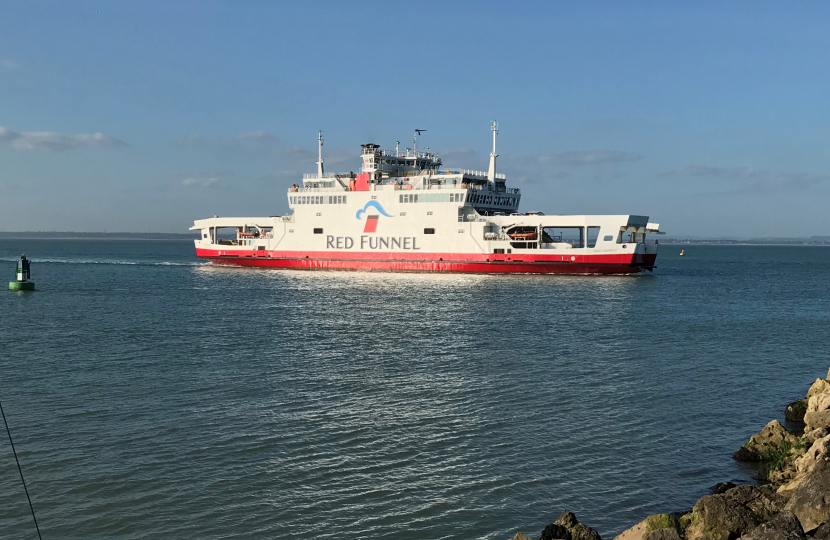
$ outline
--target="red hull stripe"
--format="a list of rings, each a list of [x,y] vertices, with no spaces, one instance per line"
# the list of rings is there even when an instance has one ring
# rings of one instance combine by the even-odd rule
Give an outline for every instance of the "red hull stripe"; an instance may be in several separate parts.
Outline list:
[[[629,254],[564,256],[560,255],[506,254],[411,253],[389,252],[351,252],[235,251],[231,254],[222,250],[197,249],[197,256],[219,264],[287,268],[313,269],[379,270],[437,272],[524,273],[636,273],[654,265],[656,255],[633,255]]]

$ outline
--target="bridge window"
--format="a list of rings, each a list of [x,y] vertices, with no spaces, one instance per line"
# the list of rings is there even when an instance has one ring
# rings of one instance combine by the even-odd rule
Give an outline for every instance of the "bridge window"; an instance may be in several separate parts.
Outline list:
[[[424,230],[424,234],[428,234],[431,235],[435,234],[435,229],[433,228],[425,228]]]
[[[634,229],[628,229],[622,226],[616,243],[632,243],[635,238],[635,234]]]
[[[588,243],[587,248],[595,248],[599,235],[600,227],[591,226],[593,227],[587,227],[588,234],[587,235]]]
[[[323,234],[323,228],[314,228],[313,231],[314,234]]]

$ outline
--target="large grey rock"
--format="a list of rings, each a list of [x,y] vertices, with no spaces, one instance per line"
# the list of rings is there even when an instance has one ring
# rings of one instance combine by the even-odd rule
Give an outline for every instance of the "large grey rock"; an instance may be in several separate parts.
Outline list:
[[[572,540],[601,540],[601,538],[597,531],[581,523],[577,523],[571,531],[571,536]]]
[[[579,522],[574,513],[567,511],[563,511],[554,523],[558,525],[562,526],[569,530],[574,528]]]
[[[680,531],[680,523],[678,519],[668,514],[655,514],[647,517],[646,519],[620,534],[613,540],[645,540],[647,536],[652,540],[668,540],[668,536],[674,538],[668,530]],[[656,535],[651,533],[658,533]]]
[[[624,531],[615,537],[614,540],[642,540],[644,536],[648,533],[647,527],[646,520],[643,521]]]
[[[830,461],[830,435],[826,435],[815,440],[809,448],[801,456],[794,460],[793,466],[794,470],[794,478],[786,484],[782,485],[778,490],[779,493],[790,492],[794,490],[809,476],[819,463]]]
[[[818,439],[822,438],[830,434],[830,430],[826,428],[820,428],[807,432],[805,431],[803,438],[807,443],[812,444]]]
[[[830,391],[830,381],[823,379],[816,379],[808,391],[806,397],[808,400],[815,395],[829,391]],[[830,376],[830,373],[827,374]]]
[[[799,481],[784,509],[789,511],[796,515],[802,526],[803,530],[809,531],[830,520],[830,462],[823,460],[816,462],[812,469]]]
[[[830,540],[830,522],[827,522],[818,527],[814,532],[812,538],[815,540]]]
[[[815,394],[808,399],[807,412],[813,412],[826,410],[830,409],[830,390]]]
[[[766,425],[760,432],[752,436],[733,456],[734,459],[741,461],[762,461],[770,454],[776,452],[782,442],[795,443],[798,438],[794,435],[788,432],[777,420],[773,420]]]
[[[807,536],[804,532],[798,519],[795,515],[787,511],[782,511],[771,519],[769,522],[763,523],[754,528],[747,534],[741,537],[742,540],[807,540]]]
[[[571,540],[571,535],[568,529],[560,525],[552,523],[545,527],[541,535],[540,540]]]
[[[712,495],[716,495],[723,494],[728,490],[738,486],[732,482],[721,482],[723,483],[718,483],[711,487],[710,491]]]
[[[714,540],[732,540],[748,532],[760,524],[768,520],[783,509],[785,499],[768,487],[743,485],[729,490],[723,494],[706,496],[700,499],[694,506],[690,524],[686,531],[686,537],[690,540],[701,538],[708,538]]]
[[[807,409],[808,403],[808,399],[804,399],[789,403],[785,409],[785,419],[792,422],[804,422],[804,415]]]
[[[643,540],[682,540],[680,535],[677,529],[671,528],[665,528],[648,532],[643,536]]]
[[[807,411],[804,416],[805,429],[805,433],[824,428],[830,428],[830,410],[824,410],[820,411]]]
[[[593,529],[579,522],[575,515],[565,510],[554,523],[548,525],[542,532],[541,540],[601,540],[600,535]]]

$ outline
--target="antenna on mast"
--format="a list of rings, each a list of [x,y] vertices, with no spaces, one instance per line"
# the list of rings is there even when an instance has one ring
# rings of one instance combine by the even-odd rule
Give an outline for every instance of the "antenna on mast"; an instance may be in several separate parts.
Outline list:
[[[496,153],[496,137],[498,134],[498,123],[494,120],[491,126],[491,129],[493,133],[493,149],[490,155],[490,162],[488,174],[488,178],[490,182],[495,182],[496,170],[496,158],[499,156]]]
[[[428,131],[424,129],[415,129],[415,135],[413,138],[413,151],[415,155],[416,159],[417,157],[417,139],[421,134],[423,132]]]
[[[323,160],[322,156],[323,138],[323,133],[320,129],[318,132],[318,161],[316,162],[318,166],[318,178],[323,178],[324,176]]]

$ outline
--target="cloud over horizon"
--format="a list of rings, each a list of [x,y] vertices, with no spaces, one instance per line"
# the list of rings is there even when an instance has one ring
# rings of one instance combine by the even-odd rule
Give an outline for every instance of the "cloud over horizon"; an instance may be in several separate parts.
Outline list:
[[[822,175],[790,171],[776,171],[764,169],[754,169],[746,166],[722,167],[693,164],[660,173],[657,177],[666,178],[696,178],[726,181],[733,181],[733,185],[722,183],[718,185],[727,189],[717,190],[717,193],[752,194],[800,191],[830,183],[830,175]]]
[[[539,157],[540,162],[547,163],[573,166],[599,164],[604,163],[620,163],[640,161],[645,157],[643,155],[620,151],[615,151],[604,149],[571,151],[545,155]]]
[[[85,148],[124,147],[129,145],[123,141],[98,132],[90,134],[66,134],[54,132],[16,132],[0,126],[0,142],[8,143],[14,148],[21,151],[42,149],[56,151],[63,151],[72,149]]]
[[[208,187],[212,186],[219,182],[219,178],[215,177],[189,177],[184,179],[181,183],[185,186]]]
[[[255,158],[272,160],[278,168],[292,170],[299,168],[311,172],[316,170],[317,153],[316,142],[305,146],[288,145],[265,130],[257,129],[228,136],[212,137],[205,137],[201,135],[191,135],[178,140],[178,146],[197,150],[206,149],[212,152],[214,156],[222,156],[226,158],[241,157],[248,159]],[[339,167],[359,167],[359,156],[356,152],[337,147],[325,147],[323,154],[326,171],[332,171]]]

